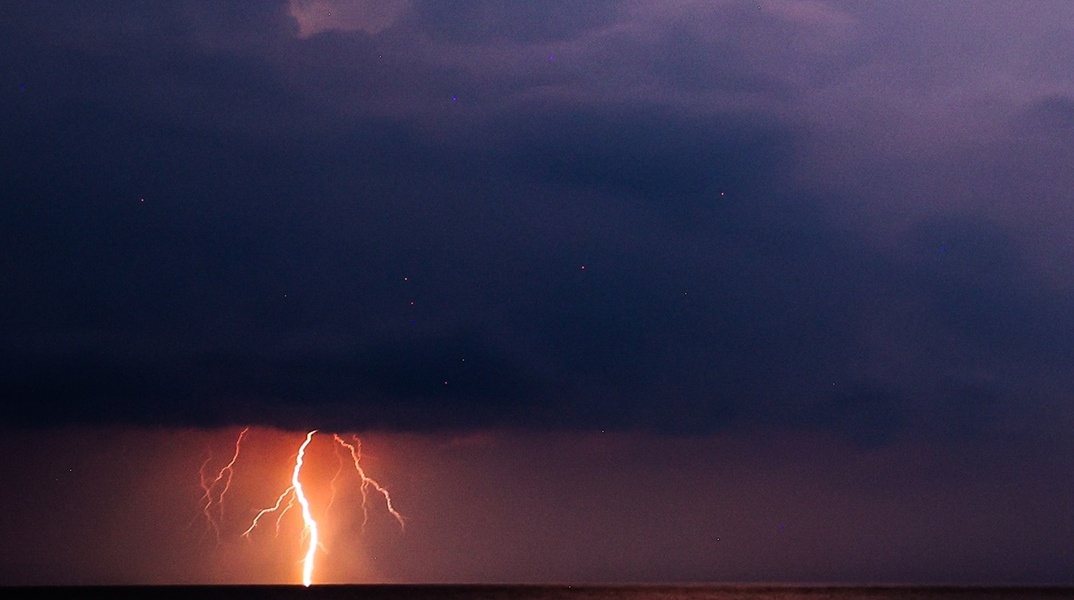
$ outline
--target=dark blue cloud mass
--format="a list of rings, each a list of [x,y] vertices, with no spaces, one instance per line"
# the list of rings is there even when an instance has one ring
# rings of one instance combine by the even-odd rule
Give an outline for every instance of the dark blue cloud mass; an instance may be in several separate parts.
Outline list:
[[[1066,223],[1062,190],[1024,173],[1069,158],[1070,91],[1024,87],[974,96],[972,73],[945,92],[933,78],[914,79],[890,38],[868,38],[890,8],[820,3],[665,7],[627,3],[401,3],[397,12],[310,24],[288,4],[113,3],[82,7],[12,3],[0,15],[1,204],[0,415],[9,423],[318,424],[411,430],[484,428],[649,430],[664,433],[789,429],[820,430],[870,447],[900,436],[994,436],[1015,421],[1033,431],[1066,423],[1074,327],[1067,241],[1033,225]],[[959,171],[965,186],[945,175],[967,161],[990,168]],[[931,92],[909,101],[900,80]],[[1004,193],[1037,207],[1025,214]]]

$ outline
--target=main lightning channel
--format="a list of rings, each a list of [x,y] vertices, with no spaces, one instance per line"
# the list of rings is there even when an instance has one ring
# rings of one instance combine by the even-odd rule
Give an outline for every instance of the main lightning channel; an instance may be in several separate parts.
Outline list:
[[[314,564],[314,559],[318,543],[318,526],[311,513],[309,504],[300,481],[300,477],[305,451],[317,430],[313,430],[307,433],[305,440],[299,448],[294,469],[292,475],[292,485],[296,496],[301,506],[305,529],[309,534],[309,546],[304,559],[303,574],[303,585],[307,587],[311,586]]]

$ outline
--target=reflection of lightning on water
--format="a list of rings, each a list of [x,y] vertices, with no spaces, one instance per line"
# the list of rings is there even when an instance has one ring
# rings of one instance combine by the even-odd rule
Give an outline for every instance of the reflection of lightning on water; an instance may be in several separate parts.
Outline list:
[[[302,484],[301,477],[306,450],[317,431],[313,430],[307,433],[297,452],[289,486],[277,498],[274,504],[257,512],[249,526],[241,535],[248,539],[267,514],[276,513],[275,532],[278,537],[283,517],[297,502],[301,509],[303,524],[302,538],[309,541],[303,560],[303,585],[308,587],[312,584],[315,557],[317,548],[324,548],[320,541],[318,525],[312,514],[310,503]],[[202,514],[219,542],[220,538],[219,520],[223,519],[223,500],[231,484],[243,440],[249,431],[248,427],[241,431],[235,443],[235,449],[231,461],[211,478],[205,473],[212,456],[204,462],[199,473],[203,496]],[[360,440],[355,436],[353,445],[334,433],[332,438],[337,444],[337,452],[347,449],[360,482],[363,531],[368,519],[368,498],[370,487],[383,497],[386,509],[403,529],[405,523],[402,515],[394,508],[389,492],[375,480],[367,476],[360,463]],[[342,471],[343,457],[339,456],[340,467],[330,482],[331,495],[325,513],[335,502],[336,483]]]

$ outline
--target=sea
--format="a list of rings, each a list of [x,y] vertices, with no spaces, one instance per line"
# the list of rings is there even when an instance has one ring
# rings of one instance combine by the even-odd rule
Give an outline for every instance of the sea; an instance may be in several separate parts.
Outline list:
[[[1074,587],[888,586],[695,585],[392,585],[316,585],[311,587],[262,585],[250,586],[96,586],[58,587],[43,586],[0,589],[6,597],[93,598],[131,599],[158,598],[193,600],[230,600],[255,599],[278,600],[1026,600],[1074,598]]]

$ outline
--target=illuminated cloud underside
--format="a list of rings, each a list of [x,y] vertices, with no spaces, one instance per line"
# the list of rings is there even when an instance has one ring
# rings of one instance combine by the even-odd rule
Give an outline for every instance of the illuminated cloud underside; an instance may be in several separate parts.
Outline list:
[[[409,6],[409,0],[290,0],[289,11],[299,26],[299,37],[307,38],[322,32],[331,31],[359,31],[369,34],[375,34],[391,26],[395,21]]]

